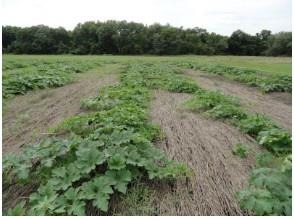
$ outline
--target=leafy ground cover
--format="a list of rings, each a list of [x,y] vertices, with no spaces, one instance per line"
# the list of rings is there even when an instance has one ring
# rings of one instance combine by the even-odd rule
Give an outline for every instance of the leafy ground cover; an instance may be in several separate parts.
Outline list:
[[[121,78],[121,84],[105,88],[98,96],[84,102],[83,106],[94,112],[84,115],[71,118],[58,125],[55,130],[71,133],[67,139],[49,138],[36,145],[28,145],[20,156],[11,154],[5,157],[3,163],[4,178],[6,183],[16,182],[21,183],[29,183],[33,180],[40,185],[37,191],[30,195],[29,199],[19,203],[14,209],[10,209],[8,213],[17,215],[20,206],[28,206],[24,214],[33,215],[85,215],[88,204],[103,212],[107,212],[110,198],[113,193],[126,193],[128,184],[140,177],[147,177],[151,180],[155,178],[169,180],[188,175],[190,171],[183,165],[170,160],[158,149],[153,146],[152,142],[160,133],[157,127],[149,123],[147,111],[150,94],[148,87],[159,85],[155,81],[145,84],[143,78],[153,71],[155,67],[148,68],[146,64],[132,64],[127,67]],[[179,80],[169,81],[167,89],[182,89],[175,86]],[[188,84],[184,89],[192,89],[190,83],[182,79],[181,84]],[[165,79],[169,72],[162,71],[161,78]]]
[[[179,92],[195,94],[187,104],[188,108],[218,119],[223,119],[238,127],[245,133],[251,136],[261,145],[267,149],[268,153],[259,155],[256,159],[256,167],[253,171],[249,181],[249,187],[236,194],[242,208],[253,212],[258,215],[291,215],[291,177],[292,164],[291,155],[291,135],[276,125],[266,117],[245,112],[240,105],[238,99],[215,92],[206,91],[198,87],[196,83],[173,69],[172,65],[175,61],[167,61],[164,57],[157,61],[147,61],[140,58],[130,61],[128,57],[119,57],[120,62],[127,64],[121,76],[121,84],[102,89],[97,96],[86,98],[81,103],[82,107],[90,111],[90,113],[66,119],[52,130],[66,135],[64,138],[56,137],[49,138],[36,145],[28,145],[24,147],[24,152],[19,155],[9,154],[3,158],[3,177],[5,185],[34,183],[38,185],[38,189],[27,198],[20,200],[19,204],[5,213],[11,215],[87,215],[89,208],[99,209],[102,213],[108,211],[108,204],[115,193],[123,194],[128,193],[130,184],[136,182],[142,177],[151,180],[172,180],[190,175],[186,166],[167,159],[165,155],[153,145],[153,141],[160,136],[160,128],[148,122],[148,113],[150,98],[150,90],[155,89],[164,89],[171,92]],[[14,77],[14,73],[29,67],[12,64],[5,67],[7,77]],[[102,59],[105,64],[114,62],[112,60]],[[37,64],[36,69],[48,64]],[[236,153],[240,154],[240,150],[236,148]],[[75,71],[73,66],[70,71]]]
[[[44,66],[54,66],[57,62],[63,66],[67,63],[71,66],[71,71],[85,71],[87,65],[89,69],[94,62],[108,64],[111,62],[127,63],[134,60],[139,61],[145,61],[155,63],[161,62],[178,63],[180,62],[182,67],[202,68],[215,73],[222,74],[235,80],[243,82],[252,86],[256,86],[265,92],[276,91],[284,91],[289,92],[292,90],[291,81],[291,61],[287,58],[257,57],[207,56],[174,56],[170,57],[164,56],[159,57],[155,56],[117,56],[109,58],[109,56],[72,56],[68,55],[62,56],[39,56],[35,55],[31,56],[19,55],[3,55],[3,75],[9,74],[15,71],[21,73],[16,75],[21,76],[27,71],[38,75],[34,80],[30,78],[19,78],[20,80],[27,80],[32,83],[36,81],[40,83],[40,87],[48,86],[49,82],[46,84],[45,82],[50,80],[54,81],[50,78],[50,74],[44,81],[45,85],[39,82],[43,73],[42,71],[36,71],[36,68]],[[28,84],[28,89],[32,86],[29,82]],[[60,83],[66,83],[60,80],[57,84]],[[12,83],[16,81],[12,79]],[[23,86],[27,86],[25,82]],[[63,71],[61,67],[60,71]]]
[[[179,66],[189,68],[206,72],[223,76],[233,80],[241,82],[258,88],[264,92],[271,92],[275,91],[286,92],[292,92],[292,79],[291,75],[281,74],[271,75],[262,73],[256,70],[244,68],[235,67],[226,65],[214,64],[210,63],[208,64],[197,62],[192,62],[188,63],[180,63]]]
[[[186,56],[186,61],[206,63],[208,64],[211,63],[242,68],[252,69],[261,72],[271,75],[291,75],[292,70],[291,65],[292,67],[292,61],[290,57],[272,57],[252,56]]]
[[[12,96],[20,94],[24,94],[31,90],[42,89],[50,87],[59,87],[64,85],[68,83],[74,79],[74,73],[82,73],[101,64],[97,62],[85,62],[79,63],[72,61],[47,62],[43,61],[41,62],[29,60],[29,61],[26,60],[20,63],[16,62],[8,62],[4,64],[4,70],[2,87],[3,94],[3,98],[8,98]]]

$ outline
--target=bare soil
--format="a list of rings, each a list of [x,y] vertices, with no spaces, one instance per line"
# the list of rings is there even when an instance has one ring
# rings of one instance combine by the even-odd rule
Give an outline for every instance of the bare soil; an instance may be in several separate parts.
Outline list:
[[[47,89],[29,93],[22,96],[17,96],[11,100],[4,106],[3,121],[2,150],[3,154],[10,152],[18,152],[22,145],[36,142],[42,138],[48,136],[48,128],[58,124],[60,122],[65,118],[81,113],[80,104],[80,99],[94,95],[95,95],[99,88],[115,83],[117,79],[115,74],[102,74],[95,72],[84,73],[80,75],[77,81],[68,85],[58,88]]]
[[[284,93],[280,92],[265,94],[262,93],[255,88],[246,86],[234,81],[228,80],[221,76],[207,74],[199,71],[189,70],[185,70],[184,73],[190,76],[197,81],[199,86],[205,89],[211,90],[220,91],[226,94],[238,97],[242,105],[249,111],[264,114],[269,117],[275,122],[282,127],[290,131],[292,127],[292,93]]]
[[[187,164],[191,169],[194,175],[188,180],[180,180],[174,185],[163,185],[162,188],[157,187],[157,201],[156,203],[159,215],[246,215],[248,213],[241,210],[235,197],[235,193],[247,185],[248,177],[254,164],[254,158],[256,153],[261,150],[250,137],[242,134],[235,128],[227,124],[206,118],[201,115],[181,110],[180,105],[191,96],[186,94],[170,93],[162,91],[156,91],[151,110],[151,115],[152,121],[160,125],[166,136],[165,140],[158,142],[158,146],[165,151],[169,158]],[[247,157],[243,159],[232,154],[232,149],[238,143],[244,143],[250,146],[249,153]]]

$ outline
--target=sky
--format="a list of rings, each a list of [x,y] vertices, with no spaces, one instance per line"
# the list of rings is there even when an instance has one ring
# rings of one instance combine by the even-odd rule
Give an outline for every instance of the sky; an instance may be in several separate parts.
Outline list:
[[[224,35],[229,35],[235,30],[240,29],[250,34],[254,34],[264,29],[270,30],[274,33],[281,31],[292,31],[291,16],[291,0],[2,0],[1,17],[2,25],[9,25],[25,27],[41,24],[47,25],[51,27],[57,27],[61,26],[71,31],[78,23],[82,23],[86,21],[92,21],[121,20],[132,21],[150,25],[156,22],[162,24],[168,24],[178,27],[190,28],[197,27],[204,28],[208,31]]]

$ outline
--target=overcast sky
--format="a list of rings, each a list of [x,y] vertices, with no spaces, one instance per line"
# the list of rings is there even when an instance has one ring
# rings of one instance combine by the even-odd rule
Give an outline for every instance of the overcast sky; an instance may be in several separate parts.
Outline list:
[[[168,23],[173,26],[189,28],[198,27],[204,28],[211,32],[215,32],[220,34],[229,35],[235,30],[241,29],[249,33],[254,34],[263,29],[268,29],[274,32],[285,31],[291,31],[291,0],[2,0],[2,25],[12,25],[24,27],[33,25],[44,24],[53,27],[57,27],[61,26],[67,29],[72,30],[77,23],[88,21],[122,20],[139,22],[150,25],[155,22],[166,24]]]

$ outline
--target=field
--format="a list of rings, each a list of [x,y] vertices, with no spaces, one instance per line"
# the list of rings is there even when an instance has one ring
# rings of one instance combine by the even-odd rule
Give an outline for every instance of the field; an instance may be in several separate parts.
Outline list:
[[[202,62],[211,62],[219,64],[223,64],[237,67],[253,69],[259,71],[272,74],[286,74],[291,75],[291,58],[287,57],[272,57],[250,56],[242,56],[242,58],[239,57],[241,56],[197,56],[197,58],[196,58],[192,56],[190,60],[198,60]]]
[[[2,95],[3,101],[3,140],[2,144],[3,160],[3,215],[292,215],[292,156],[291,124],[292,93],[291,58],[215,56],[71,56],[3,55]]]

